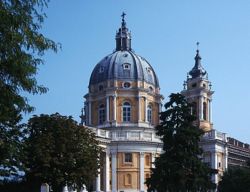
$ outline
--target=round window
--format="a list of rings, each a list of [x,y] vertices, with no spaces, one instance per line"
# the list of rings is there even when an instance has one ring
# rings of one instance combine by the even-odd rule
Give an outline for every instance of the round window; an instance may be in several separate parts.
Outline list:
[[[130,84],[132,83],[126,82],[123,84],[124,88],[128,88],[132,85]]]

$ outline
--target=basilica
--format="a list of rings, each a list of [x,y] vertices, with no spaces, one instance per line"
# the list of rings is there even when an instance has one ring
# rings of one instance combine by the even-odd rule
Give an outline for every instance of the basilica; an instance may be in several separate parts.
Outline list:
[[[161,112],[163,97],[160,92],[160,87],[157,75],[149,62],[143,57],[136,54],[131,47],[131,34],[127,27],[123,13],[121,25],[115,36],[116,44],[115,51],[103,58],[94,68],[90,77],[88,93],[84,96],[85,100],[84,105],[84,113],[81,117],[84,125],[95,132],[104,152],[100,156],[102,165],[96,178],[93,185],[95,191],[118,192],[116,191],[131,192],[147,191],[145,181],[150,175],[154,160],[162,151],[162,144],[160,139],[155,133],[154,127],[159,123],[159,113]],[[235,140],[231,138],[231,146],[228,142],[228,139],[225,133],[222,133],[214,129],[212,121],[212,100],[213,92],[207,71],[202,67],[199,49],[196,52],[194,65],[189,72],[184,82],[184,88],[180,91],[193,106],[192,111],[197,117],[196,124],[206,132],[201,140],[200,144],[203,149],[203,161],[207,163],[213,168],[218,170],[217,174],[212,175],[213,182],[217,183],[224,172],[233,161],[238,159],[241,164],[250,157],[249,146],[243,143],[241,149],[246,152],[238,157],[229,157],[234,146],[234,154],[238,155]]]

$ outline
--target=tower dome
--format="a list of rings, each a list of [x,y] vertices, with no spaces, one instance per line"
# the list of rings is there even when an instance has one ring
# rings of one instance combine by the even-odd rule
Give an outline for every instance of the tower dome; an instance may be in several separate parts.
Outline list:
[[[116,48],[114,52],[108,55],[101,60],[95,67],[91,75],[89,83],[89,87],[90,87],[99,83],[112,80],[125,81],[140,81],[145,82],[151,85],[155,88],[159,88],[159,84],[158,79],[152,67],[146,59],[136,54],[131,48],[131,35],[126,26],[126,23],[124,19],[124,14],[123,16],[122,23],[119,29],[116,34]]]

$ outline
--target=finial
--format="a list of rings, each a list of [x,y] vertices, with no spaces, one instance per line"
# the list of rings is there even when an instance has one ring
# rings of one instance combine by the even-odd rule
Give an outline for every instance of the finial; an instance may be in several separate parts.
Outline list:
[[[122,18],[122,27],[125,28],[126,26],[125,18],[126,14],[124,11],[121,16]]]
[[[199,52],[199,44],[201,43],[197,42],[196,44],[197,48],[197,52]]]
[[[122,18],[123,23],[125,20],[124,19],[126,15],[125,11],[124,13],[123,11],[121,16]]]

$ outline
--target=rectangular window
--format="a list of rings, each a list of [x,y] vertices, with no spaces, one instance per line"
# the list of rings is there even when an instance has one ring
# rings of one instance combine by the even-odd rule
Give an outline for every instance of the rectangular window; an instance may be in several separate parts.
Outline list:
[[[124,156],[124,162],[127,163],[132,163],[132,153],[125,153]]]

